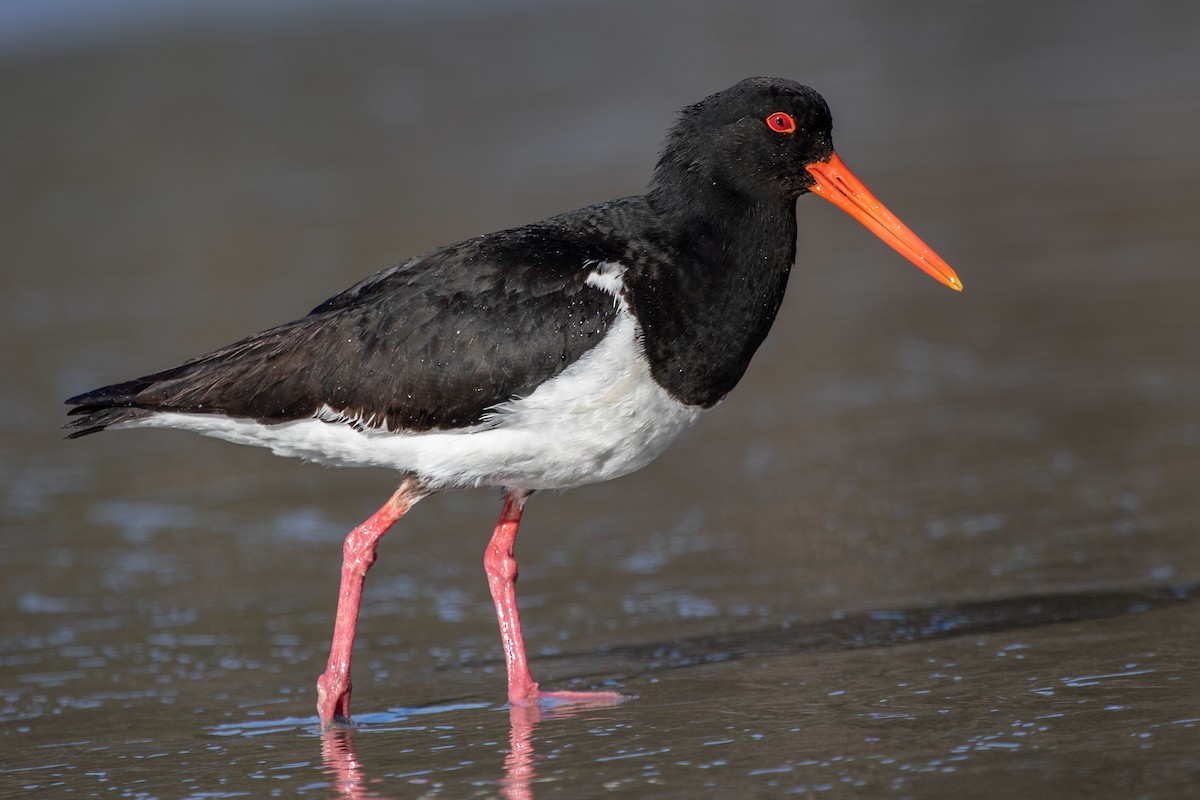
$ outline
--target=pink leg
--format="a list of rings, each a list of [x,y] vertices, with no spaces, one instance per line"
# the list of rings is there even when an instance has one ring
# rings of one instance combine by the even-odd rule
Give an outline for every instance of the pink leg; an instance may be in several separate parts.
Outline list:
[[[341,582],[334,632],[327,668],[317,681],[318,698],[317,706],[322,728],[329,728],[333,723],[350,723],[349,705],[352,687],[350,678],[351,656],[365,576],[376,557],[377,544],[389,528],[413,505],[428,493],[412,478],[406,478],[391,498],[372,516],[349,534],[344,543]]]
[[[517,575],[517,563],[512,553],[524,505],[532,492],[528,490],[508,489],[506,493],[501,516],[485,553],[484,563],[497,614],[506,661],[509,703],[515,706],[529,706],[542,700],[600,705],[613,705],[625,699],[622,695],[610,692],[552,692],[540,690],[529,670],[518,613],[515,590]]]

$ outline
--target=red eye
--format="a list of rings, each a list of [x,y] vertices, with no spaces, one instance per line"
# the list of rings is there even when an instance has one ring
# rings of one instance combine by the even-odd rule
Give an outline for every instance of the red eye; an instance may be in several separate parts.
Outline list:
[[[780,133],[793,133],[796,129],[796,123],[792,116],[784,112],[775,112],[767,116],[766,121],[767,125],[774,131]]]

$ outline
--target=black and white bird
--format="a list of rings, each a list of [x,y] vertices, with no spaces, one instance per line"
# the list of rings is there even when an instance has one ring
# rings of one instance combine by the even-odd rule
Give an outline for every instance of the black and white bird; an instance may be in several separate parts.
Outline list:
[[[399,472],[399,487],[385,505],[346,537],[340,596],[328,668],[317,683],[321,725],[349,722],[351,652],[364,577],[385,531],[417,501],[434,492],[488,486],[504,489],[503,511],[484,556],[506,655],[509,703],[618,701],[612,692],[544,692],[530,676],[517,611],[513,546],[525,501],[535,490],[568,488],[622,476],[646,465],[737,384],[776,317],[797,249],[796,200],[808,191],[834,202],[928,274],[957,291],[962,285],[953,270],[902,224],[853,176],[833,151],[829,106],[815,90],[788,80],[752,77],[684,109],[669,132],[646,194],[602,203],[440,248],[377,273],[319,305],[305,317],[245,338],[181,366],[72,397],[71,438],[111,428],[175,427],[333,466],[382,466]]]

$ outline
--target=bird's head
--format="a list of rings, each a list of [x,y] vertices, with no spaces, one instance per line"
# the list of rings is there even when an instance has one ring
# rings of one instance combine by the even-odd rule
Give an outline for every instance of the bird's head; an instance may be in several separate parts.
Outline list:
[[[651,202],[686,204],[696,202],[698,195],[713,192],[725,198],[740,198],[748,202],[771,202],[791,205],[801,195],[809,191],[834,203],[935,279],[958,291],[963,286],[953,270],[896,217],[858,180],[835,153],[832,142],[832,117],[827,103],[814,89],[789,80],[774,78],[750,78],[684,109],[667,136],[650,189]],[[686,188],[683,193],[664,191],[668,185]]]

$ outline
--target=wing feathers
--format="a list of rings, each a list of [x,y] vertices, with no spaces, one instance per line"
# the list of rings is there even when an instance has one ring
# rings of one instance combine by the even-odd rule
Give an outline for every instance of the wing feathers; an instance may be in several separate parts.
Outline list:
[[[385,270],[321,304],[309,316],[254,335],[172,369],[71,397],[70,437],[78,437],[157,412],[213,413],[274,423],[315,416],[370,427],[416,431],[477,425],[491,406],[527,394],[599,343],[616,317],[615,296],[587,282],[595,264],[614,255],[601,242],[545,223],[456,244]]]

